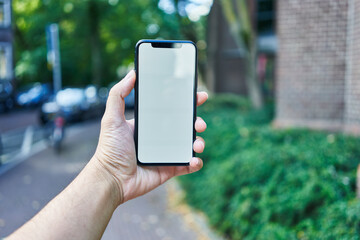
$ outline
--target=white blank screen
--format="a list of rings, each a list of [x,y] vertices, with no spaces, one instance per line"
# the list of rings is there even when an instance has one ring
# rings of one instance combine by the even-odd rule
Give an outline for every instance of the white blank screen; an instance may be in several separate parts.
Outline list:
[[[138,50],[138,131],[138,158],[141,163],[189,163],[192,157],[193,133],[194,91],[196,59],[196,51],[195,46],[189,43],[182,43],[181,48],[155,48],[149,43],[141,43]]]

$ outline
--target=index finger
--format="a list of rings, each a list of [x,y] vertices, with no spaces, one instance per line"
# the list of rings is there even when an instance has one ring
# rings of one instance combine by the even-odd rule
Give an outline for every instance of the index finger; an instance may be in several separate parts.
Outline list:
[[[205,92],[198,92],[197,95],[197,106],[199,106],[206,102],[206,101],[208,98],[208,94]]]

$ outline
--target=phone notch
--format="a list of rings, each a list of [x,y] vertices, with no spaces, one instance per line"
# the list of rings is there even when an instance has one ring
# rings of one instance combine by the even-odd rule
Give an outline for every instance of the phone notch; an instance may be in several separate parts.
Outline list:
[[[153,48],[181,48],[183,44],[181,43],[165,42],[152,42],[151,45]]]

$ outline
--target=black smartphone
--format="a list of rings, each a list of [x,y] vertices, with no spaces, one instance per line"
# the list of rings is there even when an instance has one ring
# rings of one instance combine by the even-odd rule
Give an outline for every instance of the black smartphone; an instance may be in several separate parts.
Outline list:
[[[138,164],[149,165],[189,165],[191,159],[194,155],[193,144],[196,135],[194,127],[196,116],[197,72],[197,49],[195,44],[190,41],[164,40],[141,40],[136,44],[135,59],[136,80],[135,89],[135,127],[134,134],[136,151]]]

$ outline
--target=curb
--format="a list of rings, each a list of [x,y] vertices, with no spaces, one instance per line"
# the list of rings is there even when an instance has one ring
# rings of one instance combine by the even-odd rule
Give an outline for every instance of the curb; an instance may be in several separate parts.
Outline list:
[[[166,185],[167,195],[167,199],[169,211],[171,211],[181,215],[186,225],[191,229],[198,234],[198,240],[226,240],[218,234],[209,226],[207,218],[205,214],[199,211],[194,209],[187,204],[185,200],[186,193],[181,187],[179,183],[175,179],[171,179]]]

